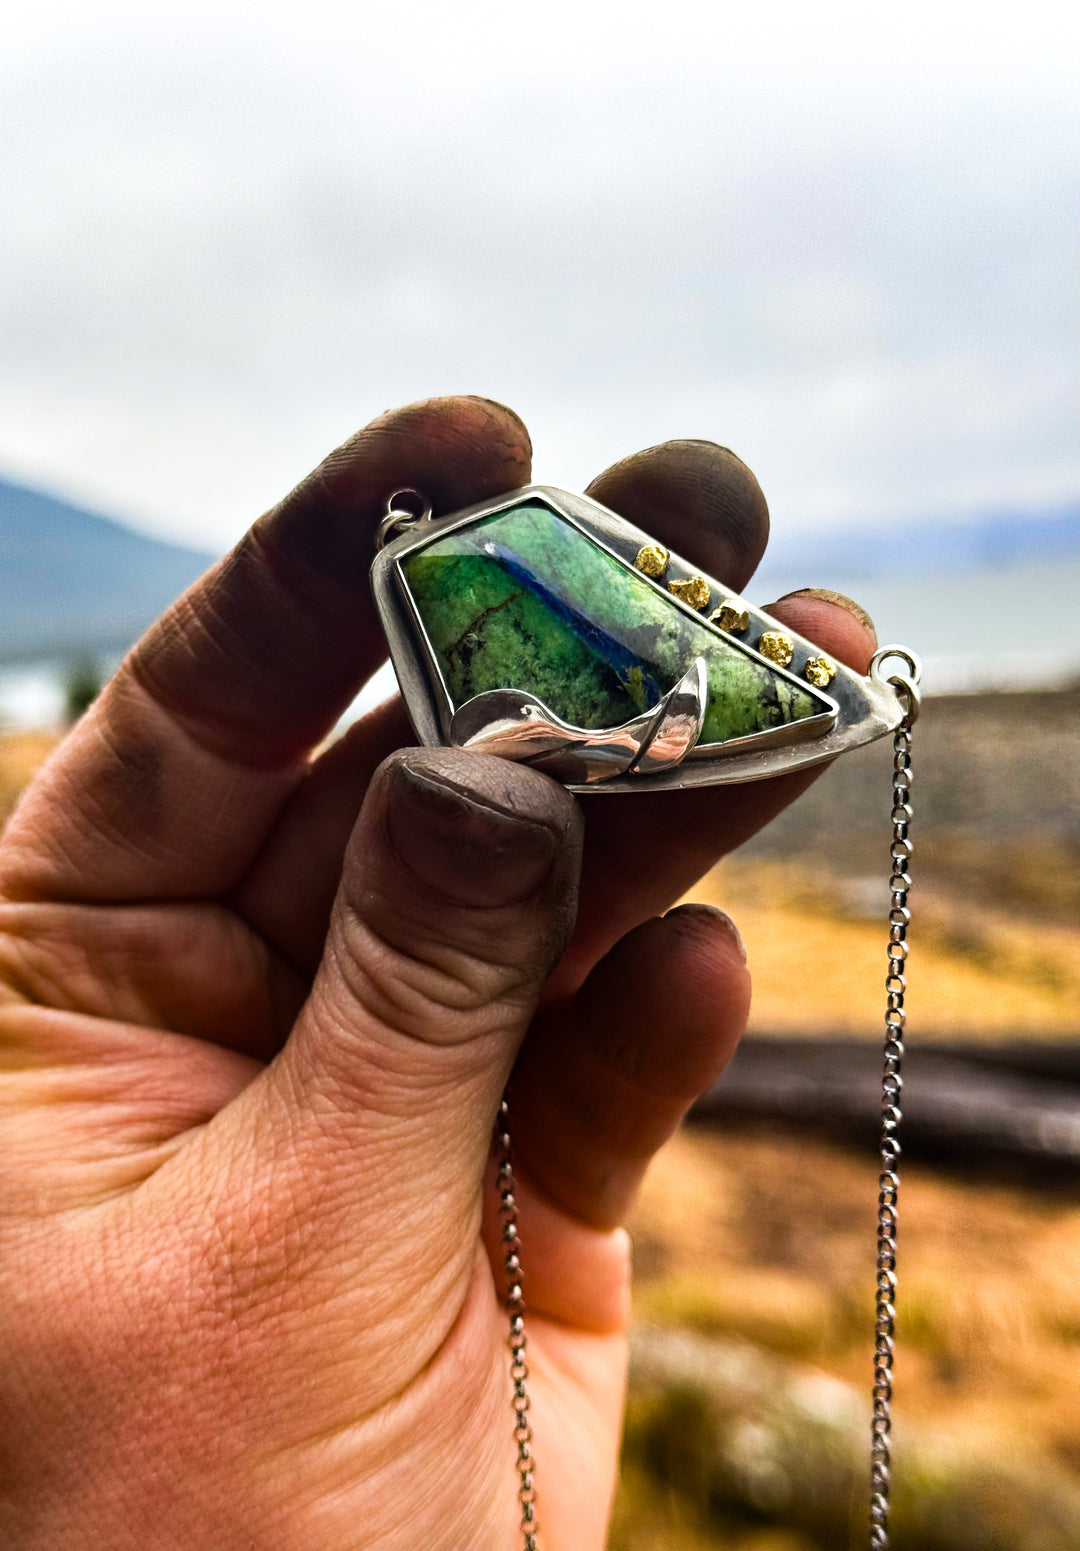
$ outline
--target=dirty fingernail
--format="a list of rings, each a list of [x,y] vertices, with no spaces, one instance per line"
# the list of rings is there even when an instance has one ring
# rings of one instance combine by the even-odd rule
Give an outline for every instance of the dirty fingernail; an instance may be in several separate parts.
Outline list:
[[[502,402],[489,397],[474,394],[468,396],[476,402],[487,405],[508,416],[523,432],[531,451],[532,446],[530,433],[521,416],[514,410]]]
[[[551,870],[560,841],[558,815],[547,811],[546,792],[526,790],[511,795],[524,810],[512,812],[479,782],[470,782],[466,771],[450,773],[439,768],[439,754],[416,751],[403,756],[392,770],[387,819],[391,844],[399,859],[429,888],[464,905],[491,907],[520,902],[539,888]],[[539,784],[534,772],[519,772]]]
[[[747,962],[747,953],[742,936],[734,920],[718,906],[696,901],[678,906],[667,912],[664,919],[678,926],[685,925],[695,930],[702,927],[728,937],[734,944],[743,962]]]
[[[876,642],[877,638],[876,628],[872,619],[866,610],[853,599],[835,590],[826,588],[804,588],[785,594],[781,601],[791,598],[809,598],[832,604],[845,610],[858,620],[871,634]]]

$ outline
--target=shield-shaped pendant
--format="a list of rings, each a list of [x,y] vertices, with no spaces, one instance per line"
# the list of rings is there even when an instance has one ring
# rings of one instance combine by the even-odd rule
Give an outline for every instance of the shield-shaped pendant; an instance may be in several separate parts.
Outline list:
[[[435,520],[396,504],[416,492],[392,495],[372,571],[374,595],[401,690],[420,741],[490,753],[531,764],[579,791],[626,792],[751,781],[820,763],[896,729],[904,716],[919,668],[909,651],[888,646],[877,652],[867,678],[825,658],[820,650],[596,501],[536,484]],[[900,657],[911,675],[889,680],[881,667],[891,657]]]

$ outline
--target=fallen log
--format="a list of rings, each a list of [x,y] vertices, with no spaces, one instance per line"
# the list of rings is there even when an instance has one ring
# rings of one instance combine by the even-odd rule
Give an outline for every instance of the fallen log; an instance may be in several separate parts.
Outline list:
[[[902,1142],[906,1157],[973,1160],[1047,1178],[1074,1188],[1080,1180],[1080,1083],[1077,1079],[1077,1045],[1071,1042],[1055,1046],[1016,1043],[967,1046],[912,1042],[905,1056]],[[748,1036],[722,1078],[700,1098],[692,1113],[696,1119],[783,1120],[786,1129],[797,1124],[821,1130],[858,1144],[875,1145],[879,1127],[881,1053],[876,1042],[846,1038]]]

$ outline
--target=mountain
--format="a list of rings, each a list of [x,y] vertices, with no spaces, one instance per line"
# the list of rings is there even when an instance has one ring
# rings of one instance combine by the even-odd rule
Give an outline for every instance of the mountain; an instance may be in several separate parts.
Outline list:
[[[124,650],[216,557],[196,550],[146,537],[114,521],[23,486],[0,480],[0,662],[64,659],[86,653],[106,655]]]
[[[1080,505],[1074,503],[1040,511],[988,513],[963,519],[909,520],[872,527],[786,534],[778,523],[765,559],[747,592],[763,604],[805,586],[827,586],[858,600],[874,619],[881,642],[901,641],[917,650],[925,666],[924,688],[933,693],[954,690],[1046,686],[1075,681],[1080,670]]]
[[[881,639],[907,638],[931,659],[970,662],[977,682],[1028,674],[1050,683],[1080,668],[1080,613],[1074,605],[1080,586],[1080,502],[1036,510],[998,511],[964,518],[912,519],[860,528],[788,532],[777,522],[769,552],[748,592],[762,602],[804,585],[832,586],[861,599],[876,619]],[[108,656],[121,651],[215,559],[211,554],[149,538],[118,523],[30,489],[0,480],[0,664],[69,660],[82,652]]]
[[[812,573],[822,579],[888,581],[897,573],[904,577],[951,572],[989,572],[1038,563],[1074,559],[1080,555],[1080,503],[1074,501],[1038,511],[996,511],[964,517],[933,519],[897,519],[867,528],[851,526],[820,532],[804,530],[788,533],[777,523],[772,543],[753,586],[761,597],[775,584]]]

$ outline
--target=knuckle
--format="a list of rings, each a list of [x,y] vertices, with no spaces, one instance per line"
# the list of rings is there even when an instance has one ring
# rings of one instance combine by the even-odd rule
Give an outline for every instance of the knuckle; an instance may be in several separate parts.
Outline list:
[[[503,938],[501,955],[431,937],[414,936],[407,949],[355,913],[347,920],[334,964],[348,996],[380,1024],[426,1043],[459,1044],[498,1030],[528,1014],[541,980],[536,967],[511,950],[513,945]]]

